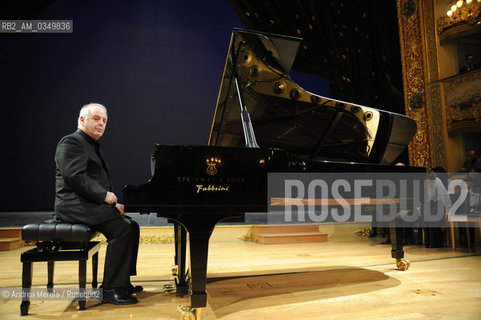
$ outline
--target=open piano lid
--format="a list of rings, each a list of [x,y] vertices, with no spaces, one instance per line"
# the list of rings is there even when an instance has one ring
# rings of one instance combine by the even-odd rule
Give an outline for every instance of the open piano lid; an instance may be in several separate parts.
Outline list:
[[[288,76],[297,52],[301,39],[293,37],[243,30],[233,29],[209,140],[209,146],[246,146],[240,112],[240,105],[235,80],[237,78],[242,97],[249,113],[258,146],[284,149],[299,158],[391,164],[407,146],[416,132],[416,124],[414,120],[402,115],[323,97],[304,90]]]

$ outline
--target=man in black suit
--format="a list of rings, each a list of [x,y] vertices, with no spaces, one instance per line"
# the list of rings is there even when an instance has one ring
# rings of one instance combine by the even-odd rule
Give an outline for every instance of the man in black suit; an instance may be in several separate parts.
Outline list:
[[[474,55],[470,54],[468,54],[465,59],[465,64],[464,66],[460,68],[459,73],[460,74],[466,73],[471,71],[476,70],[480,68],[480,66],[479,64],[474,62]]]
[[[480,172],[481,170],[481,159],[478,158],[475,150],[470,150],[467,154],[467,159],[464,163],[461,169],[461,172]]]
[[[104,133],[107,121],[107,109],[100,104],[92,103],[82,107],[78,120],[78,130],[73,133],[62,138],[58,144],[55,155],[56,167],[56,188],[55,211],[57,218],[65,222],[86,224],[105,235],[108,241],[103,279],[103,302],[117,304],[132,304],[138,302],[133,293],[142,291],[142,286],[133,286],[130,282],[130,275],[136,275],[136,264],[139,241],[139,225],[129,217],[125,215],[124,206],[118,203],[116,195],[112,191],[112,184],[108,168],[100,150],[100,145],[98,140]]]

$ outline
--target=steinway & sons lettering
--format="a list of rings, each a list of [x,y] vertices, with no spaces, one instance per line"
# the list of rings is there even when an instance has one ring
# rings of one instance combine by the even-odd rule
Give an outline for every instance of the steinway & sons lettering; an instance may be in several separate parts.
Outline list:
[[[206,183],[210,184],[215,183],[228,183],[230,184],[235,183],[233,184],[240,183],[245,183],[245,178],[237,177],[203,177],[183,176],[177,176],[177,182],[182,183],[192,183],[190,182],[199,183]]]
[[[211,192],[218,192],[229,191],[229,186],[223,186],[207,185],[209,186],[201,185],[196,185],[197,189],[197,194],[201,192],[206,192],[204,191]]]

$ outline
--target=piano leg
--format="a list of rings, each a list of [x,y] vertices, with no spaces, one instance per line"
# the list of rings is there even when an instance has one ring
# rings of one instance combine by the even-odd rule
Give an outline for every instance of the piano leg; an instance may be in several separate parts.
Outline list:
[[[191,285],[191,307],[194,308],[205,307],[207,299],[206,286],[207,263],[208,255],[208,248],[211,232],[190,232],[190,263]]]
[[[391,240],[392,248],[391,252],[392,258],[396,259],[397,268],[403,271],[407,270],[410,266],[410,262],[404,258],[403,243],[403,229],[396,226],[396,222],[390,223],[390,236]]]
[[[175,283],[177,296],[185,296],[188,292],[188,284],[186,280],[187,275],[186,270],[186,231],[184,227],[178,222],[174,222],[175,251],[175,265],[173,268],[173,275],[176,276]]]
[[[180,215],[173,217],[168,217],[175,223],[176,251],[176,262],[180,262],[185,264],[185,245],[186,231],[189,235],[190,257],[189,277],[189,289],[191,306],[182,306],[177,309],[181,312],[180,320],[200,320],[200,315],[201,309],[207,305],[207,295],[206,291],[208,250],[210,237],[215,226],[219,222],[228,218],[244,218],[244,213],[226,215],[221,213],[199,214],[191,214]],[[183,281],[187,280],[184,276]]]
[[[205,229],[196,227],[195,223],[192,224],[184,222],[189,233],[190,257],[190,265],[189,269],[190,277],[190,299],[191,305],[178,307],[178,310],[181,314],[179,320],[200,320],[201,316],[201,309],[207,305],[206,283],[208,251],[209,241],[210,237],[215,225],[219,220],[213,220],[203,222],[204,227],[208,225]],[[185,255],[185,245],[184,247],[184,257]]]

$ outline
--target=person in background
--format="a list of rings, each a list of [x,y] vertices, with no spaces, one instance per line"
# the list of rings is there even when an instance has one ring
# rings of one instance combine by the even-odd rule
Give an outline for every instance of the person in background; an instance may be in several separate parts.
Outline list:
[[[388,226],[383,226],[385,227],[380,228],[380,233],[382,237],[383,235],[383,240],[379,243],[382,244],[391,244],[391,240],[390,229]],[[394,165],[396,166],[405,166],[405,164],[401,162],[399,162]],[[405,230],[403,230],[403,235],[405,235]]]
[[[429,181],[428,191],[429,209],[434,216],[441,210],[444,218],[446,212],[451,206],[451,200],[447,191],[448,183],[448,179],[446,170],[442,166],[438,166],[431,169],[432,175]],[[437,248],[443,246],[444,241],[443,228],[441,227],[442,221],[432,222],[431,223],[424,221],[426,225],[424,229],[425,239],[425,244],[426,248]]]
[[[466,180],[468,188],[468,196],[466,200],[466,205],[461,209],[457,209],[463,214],[473,214],[478,215],[481,211],[480,194],[481,196],[481,166],[475,165],[466,175]],[[464,225],[458,224],[460,242],[460,246],[468,247],[474,245],[475,241],[475,234],[476,228],[470,223]]]
[[[461,169],[461,172],[480,172],[481,170],[481,159],[477,158],[476,151],[474,150],[470,150],[467,154],[467,159],[464,163]]]
[[[464,66],[460,68],[459,73],[460,74],[466,73],[480,68],[480,64],[475,63],[474,60],[474,55],[470,54],[467,54],[465,58],[465,64]]]

